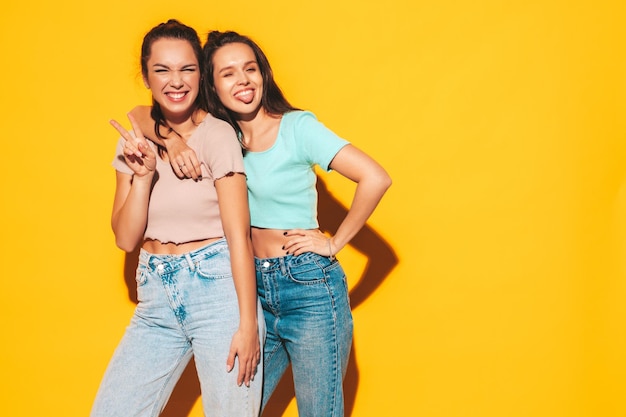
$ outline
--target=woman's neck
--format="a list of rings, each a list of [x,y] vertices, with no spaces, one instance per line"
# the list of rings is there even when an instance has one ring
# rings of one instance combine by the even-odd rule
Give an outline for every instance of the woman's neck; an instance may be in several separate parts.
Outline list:
[[[177,117],[170,115],[164,114],[165,120],[169,127],[175,131],[186,140],[195,130],[200,121],[206,116],[206,111],[199,109],[194,110],[194,111],[187,115]]]
[[[265,109],[260,109],[253,118],[241,119],[237,121],[243,135],[243,144],[248,150],[255,151],[267,149],[274,143],[282,117],[282,115],[273,115],[266,112]]]

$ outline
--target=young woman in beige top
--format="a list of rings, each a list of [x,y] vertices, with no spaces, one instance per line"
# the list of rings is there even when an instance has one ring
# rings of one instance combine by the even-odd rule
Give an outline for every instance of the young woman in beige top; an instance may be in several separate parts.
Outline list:
[[[118,170],[112,220],[117,246],[126,251],[133,251],[137,245],[141,245],[137,275],[138,304],[133,317],[109,365],[94,403],[91,415],[105,417],[158,416],[164,407],[180,375],[193,355],[201,385],[203,407],[206,415],[254,417],[258,415],[261,398],[262,377],[253,378],[261,357],[264,327],[256,292],[254,265],[249,230],[250,225],[244,169],[240,147],[232,127],[208,114],[201,86],[202,51],[197,32],[173,19],[154,28],[144,38],[141,61],[143,78],[153,97],[152,114],[158,124],[179,137],[198,154],[201,179],[179,179],[172,170],[166,150],[146,141],[132,116],[133,135],[115,122],[111,122],[122,135],[113,165]]]

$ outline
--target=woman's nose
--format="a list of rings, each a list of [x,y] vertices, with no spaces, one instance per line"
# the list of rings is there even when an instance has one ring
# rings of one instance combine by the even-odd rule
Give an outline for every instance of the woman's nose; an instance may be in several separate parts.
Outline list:
[[[240,85],[247,85],[249,82],[247,75],[243,72],[241,72],[238,74],[237,83]]]
[[[183,85],[182,78],[178,72],[174,72],[170,80],[170,84],[174,87],[180,87]]]

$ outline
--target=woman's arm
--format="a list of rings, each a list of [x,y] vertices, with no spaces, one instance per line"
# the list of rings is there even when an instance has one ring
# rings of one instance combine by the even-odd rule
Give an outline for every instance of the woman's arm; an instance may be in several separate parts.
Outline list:
[[[202,172],[195,151],[188,146],[183,139],[176,135],[166,132],[162,128],[160,132],[164,139],[156,138],[155,129],[155,122],[151,116],[151,106],[137,106],[128,113],[136,119],[140,127],[143,132],[150,132],[145,136],[153,142],[166,148],[173,170],[179,178],[192,178],[195,180],[202,176]]]
[[[247,196],[246,180],[244,174],[232,174],[215,181],[223,227],[230,253],[232,270],[235,287],[237,293],[240,316],[240,321],[238,330],[233,337],[227,363],[228,371],[233,370],[235,355],[239,361],[239,367],[238,384],[244,383],[248,386],[256,371],[257,365],[260,359],[260,343],[258,333],[257,300],[256,281],[252,248],[250,236],[250,220]]]
[[[373,159],[353,145],[346,145],[339,151],[330,164],[330,168],[357,183],[355,193],[348,213],[339,226],[334,236],[330,238],[318,231],[309,231],[298,229],[288,231],[285,235],[294,237],[285,245],[285,250],[296,255],[309,251],[325,256],[334,256],[359,232],[373,212],[386,191],[391,185],[391,179],[385,170]]]
[[[128,117],[132,123],[135,136],[131,136],[118,122],[111,121],[112,126],[124,137],[124,157],[128,165],[133,171],[134,175],[116,172],[116,186],[111,221],[112,228],[116,238],[116,245],[127,252],[133,251],[142,239],[147,222],[148,205],[152,186],[152,182],[156,167],[156,155],[145,141],[138,126],[132,117]]]
[[[358,184],[348,213],[331,240],[334,255],[345,246],[359,232],[373,212],[392,182],[389,176],[382,166],[366,154],[352,145],[347,145],[338,152],[329,167]]]
[[[116,172],[116,187],[111,222],[112,228],[115,235],[116,245],[121,249],[127,252],[132,252],[142,240],[147,223],[148,203],[151,189],[152,175],[143,177],[133,176],[119,172]]]

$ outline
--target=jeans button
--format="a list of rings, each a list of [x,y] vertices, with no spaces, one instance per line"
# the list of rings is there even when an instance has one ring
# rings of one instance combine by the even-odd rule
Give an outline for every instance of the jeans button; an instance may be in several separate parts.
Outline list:
[[[267,261],[265,261],[262,266],[265,268],[268,268],[270,265],[271,264]]]

